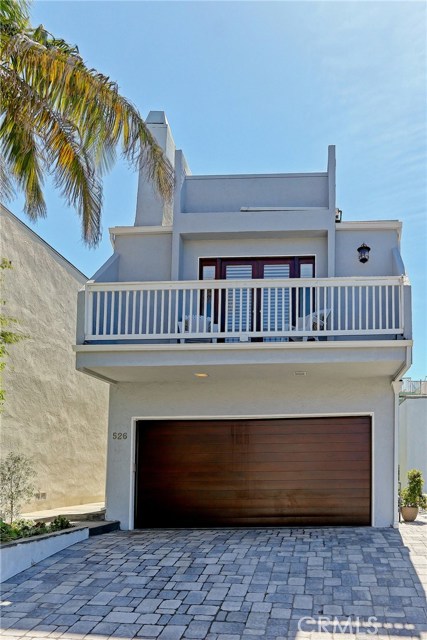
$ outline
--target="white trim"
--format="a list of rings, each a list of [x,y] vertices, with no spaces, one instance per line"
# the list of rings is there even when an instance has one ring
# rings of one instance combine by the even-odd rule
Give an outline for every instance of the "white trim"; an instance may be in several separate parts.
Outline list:
[[[131,464],[130,465],[130,483],[129,506],[129,512],[128,525],[130,530],[134,529],[135,503],[136,477],[136,426],[137,420],[131,419],[131,431],[130,436],[131,440],[130,455]]]
[[[210,352],[214,350],[269,350],[284,349],[288,350],[313,349],[371,348],[387,348],[396,347],[400,348],[405,347],[412,346],[412,340],[367,340],[348,341],[309,342],[263,343],[220,343],[208,343],[160,344],[119,344],[73,345],[72,348],[74,352],[100,352],[149,351],[167,351],[176,349],[194,351],[205,351]]]
[[[393,437],[393,527],[398,529],[399,521],[399,504],[398,500],[399,476],[398,470],[399,466],[399,393],[402,387],[402,382],[394,380],[391,383],[394,395],[394,414]]]
[[[116,236],[141,235],[151,235],[168,234],[172,234],[173,230],[173,226],[158,226],[124,226],[110,227],[109,230],[111,244],[112,244],[114,248],[114,241]]]
[[[161,288],[178,290],[184,288],[198,288],[203,289],[206,282],[215,282],[219,286],[232,284],[238,286],[244,286],[245,280],[220,280],[204,281],[197,279],[192,280],[156,281],[126,281],[104,282],[96,282],[90,279],[85,284],[91,289],[101,289],[110,291],[129,288],[137,290],[145,289],[161,289]],[[302,285],[335,286],[370,286],[406,284],[405,276],[356,276],[352,277],[344,276],[338,277],[294,278],[285,279],[285,283],[288,284],[288,280],[295,281],[295,284]],[[262,285],[267,283],[277,287],[277,280],[273,279],[251,279],[246,282]],[[267,258],[270,256],[258,256]],[[313,256],[311,252],[308,256]],[[235,256],[239,258],[243,256]]]
[[[376,230],[397,230],[400,238],[402,227],[402,222],[398,220],[371,220],[367,221],[343,221],[339,223],[336,223],[336,231],[353,231]]]
[[[172,415],[160,416],[135,416],[131,418],[131,452],[130,456],[131,486],[129,520],[129,529],[134,529],[135,497],[135,478],[134,465],[136,462],[136,425],[138,421],[154,421],[171,420],[175,421],[186,420],[215,420],[244,419],[248,420],[271,419],[280,419],[340,417],[349,417],[368,416],[371,420],[371,526],[374,526],[375,518],[374,481],[375,483],[374,464],[374,412],[364,411],[360,412],[319,413],[289,414],[272,414],[250,415],[240,414],[208,415],[198,416],[190,415],[170,416]]]
[[[172,233],[174,227],[170,226],[154,225],[150,226],[149,225],[145,226],[118,226],[109,228],[109,232],[118,235],[136,235],[143,234]]]
[[[226,175],[222,174],[208,175],[192,175],[186,176],[185,180],[199,180],[232,179],[242,179],[265,178],[274,178],[278,179],[285,178],[296,178],[319,177],[328,177],[328,172],[315,172],[313,173],[286,173],[264,174],[238,174]]]
[[[240,212],[264,212],[262,211],[272,212],[276,211],[283,212],[306,211],[316,211],[320,210],[329,211],[329,207],[323,206],[308,206],[296,207],[298,206],[291,207],[269,206],[258,206],[250,207],[246,206],[240,208]]]
[[[241,419],[245,420],[274,419],[320,418],[337,417],[352,417],[367,416],[372,417],[375,412],[363,411],[354,411],[350,412],[341,412],[337,413],[333,412],[312,413],[268,414],[225,414],[191,415],[154,415],[156,416],[149,415],[132,417],[131,419],[136,421],[141,420],[149,421],[172,420],[176,421],[185,420],[220,420]]]

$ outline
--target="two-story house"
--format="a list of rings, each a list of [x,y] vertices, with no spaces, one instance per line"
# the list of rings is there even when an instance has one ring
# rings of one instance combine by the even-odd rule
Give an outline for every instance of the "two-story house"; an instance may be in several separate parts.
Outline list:
[[[315,173],[252,175],[192,175],[181,151],[176,149],[164,112],[150,112],[147,123],[176,170],[176,186],[172,204],[161,202],[142,172],[140,176],[135,225],[110,229],[113,254],[80,294],[76,353],[78,369],[111,383],[107,475],[107,518],[120,520],[122,528],[196,526],[353,525],[390,526],[397,522],[397,416],[399,381],[412,360],[410,289],[400,253],[401,222],[393,220],[358,222],[341,221],[335,203],[335,147],[329,147],[327,171]]]

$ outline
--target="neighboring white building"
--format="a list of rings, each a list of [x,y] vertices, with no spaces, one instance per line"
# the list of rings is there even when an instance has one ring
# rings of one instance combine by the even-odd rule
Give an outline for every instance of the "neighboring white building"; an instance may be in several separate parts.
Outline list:
[[[400,253],[401,223],[395,220],[356,222],[338,221],[335,198],[335,147],[329,147],[327,170],[319,173],[191,176],[182,151],[176,150],[164,112],[151,112],[146,122],[176,169],[174,202],[163,204],[144,175],[140,175],[135,226],[111,228],[112,256],[80,293],[76,351],[77,369],[111,383],[107,475],[107,518],[120,520],[123,528],[159,526],[345,524],[387,526],[397,523],[398,443],[397,422],[399,381],[411,364],[411,292]],[[370,247],[369,261],[360,262],[365,246]]]
[[[0,207],[1,243],[1,256],[12,262],[12,269],[3,271],[1,299],[6,301],[4,313],[17,319],[19,331],[26,335],[26,339],[10,347],[4,377],[6,400],[1,413],[1,452],[4,457],[10,452],[22,453],[32,457],[37,476],[35,484],[38,496],[32,503],[26,505],[26,510],[36,511],[57,507],[103,501],[105,494],[105,478],[108,404],[108,385],[90,378],[75,370],[71,345],[75,338],[77,293],[88,278],[4,207]]]
[[[402,487],[407,485],[407,472],[412,469],[418,469],[422,472],[424,479],[424,492],[427,493],[427,380],[421,381],[414,381],[410,379],[405,379],[400,396],[399,415],[399,462],[400,480]]]

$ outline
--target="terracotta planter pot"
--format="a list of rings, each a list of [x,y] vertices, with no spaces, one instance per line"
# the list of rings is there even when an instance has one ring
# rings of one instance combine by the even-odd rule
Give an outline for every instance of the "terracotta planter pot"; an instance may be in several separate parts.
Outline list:
[[[414,522],[418,514],[418,507],[414,507],[404,506],[402,507],[401,508],[401,513],[403,518],[405,522]]]

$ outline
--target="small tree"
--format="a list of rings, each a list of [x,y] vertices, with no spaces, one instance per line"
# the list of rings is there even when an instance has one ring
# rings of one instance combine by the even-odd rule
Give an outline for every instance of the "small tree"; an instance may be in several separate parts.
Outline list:
[[[25,503],[31,499],[34,493],[35,489],[32,483],[35,473],[30,458],[22,454],[17,454],[10,452],[5,459],[0,462],[0,507],[3,515],[11,524],[19,515],[20,509]]]
[[[426,497],[422,494],[424,482],[421,471],[414,469],[407,472],[408,482],[408,486],[401,490],[402,505],[406,507],[420,507],[425,508],[427,504]]]

